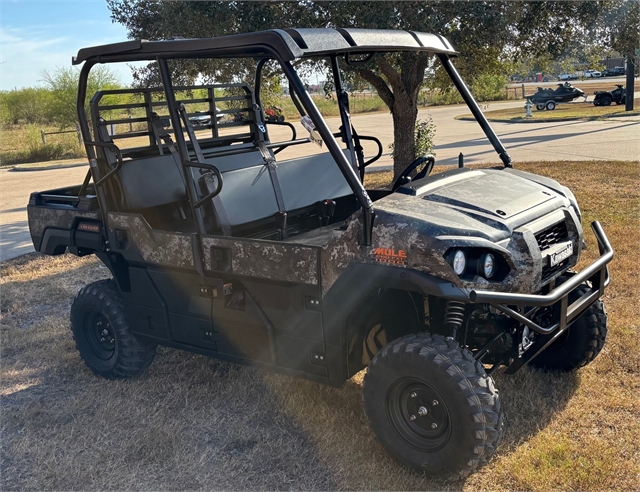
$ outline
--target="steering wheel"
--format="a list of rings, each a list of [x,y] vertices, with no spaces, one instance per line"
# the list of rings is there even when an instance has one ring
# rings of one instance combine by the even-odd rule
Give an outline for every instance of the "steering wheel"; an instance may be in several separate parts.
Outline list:
[[[424,168],[415,176],[414,180],[423,178],[429,175],[435,164],[435,157],[431,154],[427,154],[419,157],[403,170],[392,186],[391,191],[396,191],[399,187],[412,181],[411,175],[421,164],[425,164]]]

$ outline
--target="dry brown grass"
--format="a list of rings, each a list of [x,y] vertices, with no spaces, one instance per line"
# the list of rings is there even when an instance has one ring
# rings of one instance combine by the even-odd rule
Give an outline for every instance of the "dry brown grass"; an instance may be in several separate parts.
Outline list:
[[[91,374],[77,355],[69,332],[68,311],[74,295],[82,285],[109,275],[94,258],[25,256],[2,264],[1,341],[1,490],[200,489],[537,490],[633,490],[639,488],[640,456],[638,357],[638,299],[636,285],[639,256],[638,164],[618,162],[559,162],[517,165],[556,178],[572,188],[582,206],[585,222],[601,220],[617,252],[606,301],[610,316],[610,333],[604,350],[593,364],[572,375],[547,374],[525,368],[514,376],[497,375],[496,379],[508,415],[503,443],[491,464],[462,483],[446,484],[430,481],[395,464],[376,443],[363,417],[361,398],[361,374],[338,389],[233,365],[170,349],[162,349],[147,373],[136,380],[117,382],[103,380]],[[585,262],[593,259],[597,251],[590,231]],[[372,175],[379,185],[390,178],[389,173]]]

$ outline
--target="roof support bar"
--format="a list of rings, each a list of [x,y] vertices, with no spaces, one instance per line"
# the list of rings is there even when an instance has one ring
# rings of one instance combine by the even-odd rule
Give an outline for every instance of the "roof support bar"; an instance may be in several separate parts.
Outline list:
[[[192,211],[197,227],[197,239],[194,244],[192,243],[194,266],[197,272],[204,281],[204,272],[200,247],[201,243],[200,239],[205,231],[201,210],[194,207],[194,204],[198,201],[198,197],[195,187],[192,173],[190,167],[188,173],[184,163],[189,163],[189,155],[183,131],[181,126],[179,108],[175,96],[170,73],[166,59],[158,58],[157,60],[163,85],[172,126],[182,164],[179,168],[182,177],[185,182]],[[215,118],[214,114],[211,119]]]
[[[353,168],[357,171],[358,165],[356,158],[353,137],[351,129],[351,120],[349,111],[348,94],[343,90],[338,61],[336,54],[330,57],[338,103],[344,136],[349,150]]]
[[[365,189],[358,175],[346,158],[331,131],[310,96],[306,91],[305,86],[289,61],[281,61],[281,65],[284,73],[289,80],[290,86],[296,93],[330,152],[357,198],[363,209],[363,232],[362,243],[365,245],[371,245],[371,236],[373,221],[373,203]]]
[[[487,120],[464,82],[449,58],[446,54],[438,54],[439,59],[470,110],[501,159],[505,167],[513,167],[511,159],[509,155]]]

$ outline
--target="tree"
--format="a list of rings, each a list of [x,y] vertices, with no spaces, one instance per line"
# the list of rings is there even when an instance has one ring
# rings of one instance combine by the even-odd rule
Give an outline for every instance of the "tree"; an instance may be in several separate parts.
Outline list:
[[[412,1],[380,2],[316,2],[309,0],[286,2],[165,2],[153,0],[107,0],[113,20],[126,26],[130,37],[157,40],[175,36],[192,37],[217,36],[275,28],[306,27],[347,27],[412,30],[438,33],[446,36],[462,55],[455,63],[463,76],[473,78],[485,73],[500,74],[508,58],[523,53],[560,55],[576,34],[590,28],[602,13],[608,2],[579,1],[575,2],[462,2],[444,1],[434,2]],[[432,66],[432,60],[425,54],[405,53],[400,55],[376,57],[372,63],[357,70],[357,75],[371,84],[391,111],[394,125],[394,168],[396,175],[411,162],[415,153],[414,131],[417,114],[418,95],[428,68],[440,80],[444,80],[441,69]],[[248,66],[240,66],[235,62],[206,62],[197,60],[181,62],[174,67],[181,77],[193,80],[200,74],[211,74],[214,78],[224,74],[242,74],[248,70]],[[154,67],[150,66],[134,74],[143,83],[153,74]]]
[[[43,71],[42,76],[46,86],[51,92],[50,113],[53,121],[59,124],[63,128],[75,126],[77,119],[77,112],[76,108],[79,72],[78,68],[68,67],[66,68],[58,68],[52,72]],[[115,73],[105,66],[96,66],[90,73],[87,86],[87,94],[89,98],[98,90],[117,89],[121,86]],[[86,107],[87,115],[90,112]]]
[[[4,91],[0,93],[0,121],[4,124],[9,124],[16,125],[20,123],[35,124],[40,124],[48,121],[48,118],[51,112],[51,96],[50,92],[43,88],[30,88],[16,89],[9,91]]]

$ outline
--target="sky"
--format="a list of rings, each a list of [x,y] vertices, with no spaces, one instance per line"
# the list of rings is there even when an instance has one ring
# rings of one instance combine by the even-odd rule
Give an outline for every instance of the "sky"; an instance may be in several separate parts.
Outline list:
[[[112,23],[109,10],[104,0],[62,1],[0,0],[0,90],[8,90],[32,86],[42,86],[42,71],[52,72],[57,68],[71,66],[71,59],[80,48],[127,40],[126,29],[119,24]],[[112,67],[123,84],[129,84],[132,79],[129,68],[124,64],[114,64]]]

